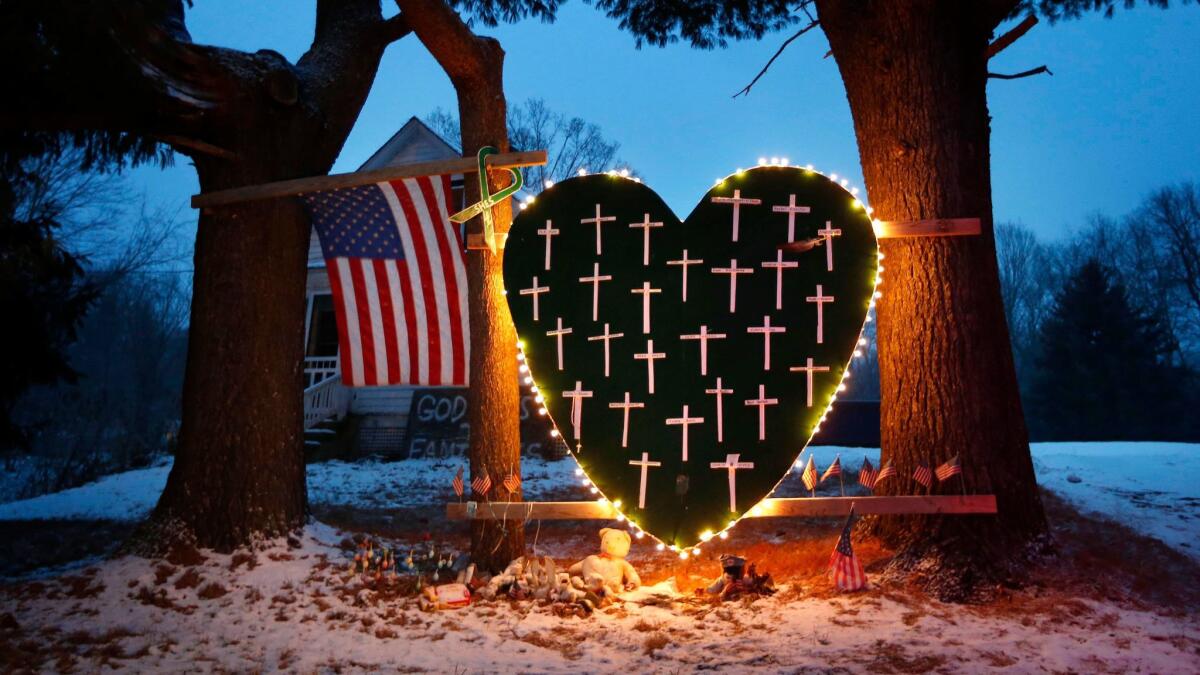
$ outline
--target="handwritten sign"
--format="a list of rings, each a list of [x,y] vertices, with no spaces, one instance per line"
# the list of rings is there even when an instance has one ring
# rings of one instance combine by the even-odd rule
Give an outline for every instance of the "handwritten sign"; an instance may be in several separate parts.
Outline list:
[[[445,457],[467,456],[470,428],[468,419],[469,401],[467,388],[422,388],[414,390],[408,418],[408,440],[403,452],[404,458]],[[535,454],[549,458],[563,456],[559,440],[550,436],[552,427],[548,418],[538,414],[539,406],[528,388],[522,387],[519,406],[521,449],[523,454]]]

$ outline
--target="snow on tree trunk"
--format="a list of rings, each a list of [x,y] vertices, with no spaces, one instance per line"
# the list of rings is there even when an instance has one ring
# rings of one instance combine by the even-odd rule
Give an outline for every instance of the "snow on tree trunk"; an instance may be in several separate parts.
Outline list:
[[[865,180],[876,219],[905,221],[939,217],[980,217],[983,236],[884,240],[883,296],[878,305],[878,339],[882,408],[882,459],[894,461],[902,476],[880,486],[881,494],[913,493],[912,470],[920,461],[934,466],[959,453],[967,493],[996,493],[998,516],[894,516],[878,518],[871,529],[889,545],[898,548],[897,565],[926,573],[928,585],[945,598],[965,598],[982,585],[1002,578],[1009,565],[1047,530],[1033,470],[1001,298],[992,224],[985,48],[999,16],[986,16],[983,3],[875,3],[868,12],[833,1],[818,3],[820,20],[840,69],[853,116]],[[962,489],[957,479],[934,484],[934,494],[956,494]]]

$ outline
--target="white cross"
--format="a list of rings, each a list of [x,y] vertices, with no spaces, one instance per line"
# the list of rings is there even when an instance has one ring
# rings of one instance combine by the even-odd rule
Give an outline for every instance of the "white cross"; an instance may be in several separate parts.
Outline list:
[[[797,206],[795,202],[796,198],[796,194],[789,194],[789,205],[777,205],[772,207],[772,212],[781,213],[787,212],[788,216],[788,242],[794,242],[795,217],[797,213],[809,213],[811,209],[806,206]]]
[[[748,327],[747,332],[751,334],[762,334],[764,341],[764,370],[770,371],[771,339],[773,333],[785,333],[787,328],[778,326],[771,326],[769,315],[765,315],[763,325],[756,327]]]
[[[725,462],[714,462],[709,464],[712,469],[724,469],[728,471],[729,492],[730,502],[730,512],[736,512],[736,471],[739,469],[753,469],[755,465],[751,462],[739,462],[740,454],[728,454]]]
[[[832,296],[827,296],[823,294],[823,286],[820,284],[816,284],[816,295],[806,297],[806,301],[810,303],[816,303],[817,307],[817,328],[816,341],[819,345],[823,343],[823,310],[824,304],[834,302],[835,298]]]
[[[582,390],[581,382],[577,380],[575,390],[565,391],[562,394],[564,398],[572,398],[572,403],[571,422],[573,429],[573,438],[576,440],[580,439],[581,432],[582,410],[582,399],[593,397],[593,392]]]
[[[704,418],[700,417],[689,417],[689,406],[685,404],[682,409],[682,417],[668,418],[664,421],[666,425],[678,425],[682,426],[682,461],[688,461],[688,433],[690,425],[704,423]]]
[[[750,274],[754,272],[753,268],[741,268],[737,267],[737,259],[732,257],[729,267],[721,268],[711,268],[711,272],[715,274],[726,274],[730,275],[730,313],[735,312],[736,304],[736,298],[737,276],[740,274]]]
[[[601,225],[606,222],[615,221],[616,216],[601,217],[601,204],[595,204],[595,217],[582,219],[580,221],[581,224],[592,223],[595,225],[596,239],[596,254],[600,256],[602,252],[601,235]]]
[[[645,502],[648,468],[653,467],[660,467],[663,463],[649,461],[647,452],[643,452],[641,461],[634,460],[630,460],[628,464],[640,467],[641,471],[640,480],[638,509],[645,509]]]
[[[783,272],[785,269],[796,268],[800,265],[797,261],[783,261],[783,250],[777,250],[777,257],[774,262],[770,261],[761,263],[761,267],[770,269],[773,268],[776,272],[776,309],[781,311],[782,307]]]
[[[539,295],[550,290],[549,286],[538,286],[538,278],[535,274],[532,279],[532,288],[522,289],[518,291],[519,295],[531,295],[533,302],[533,318],[535,322],[539,320]]]
[[[653,340],[648,338],[646,352],[634,354],[635,360],[646,360],[648,369],[648,392],[653,394],[655,390],[654,383],[654,374],[655,370],[654,365],[655,360],[659,359],[666,358],[666,353],[654,353]]]
[[[831,225],[831,221],[826,221],[825,228],[817,230],[817,234],[823,238],[826,247],[827,267],[827,271],[833,271],[833,237],[842,235],[841,229],[833,229]]]
[[[814,362],[812,357],[807,357],[806,366],[789,367],[789,371],[794,372],[805,372],[807,381],[807,393],[806,406],[811,408],[813,403],[812,394],[813,396],[814,372],[827,372],[831,369],[827,366],[814,366]]]
[[[688,276],[688,265],[704,263],[702,259],[689,259],[687,249],[684,249],[682,259],[676,260],[671,260],[667,261],[667,265],[677,265],[681,266],[682,274],[682,301],[687,302]]]
[[[623,419],[622,448],[627,447],[630,409],[635,408],[644,408],[645,404],[641,402],[631,402],[630,397],[630,392],[626,391],[624,395],[624,402],[608,403],[609,409],[623,409]]]
[[[643,282],[643,287],[631,289],[630,293],[642,295],[643,309],[643,333],[647,335],[651,331],[650,308],[650,302],[652,294],[661,293],[661,289],[655,288],[651,288],[649,282]]]
[[[765,440],[765,407],[771,405],[778,405],[779,401],[777,398],[766,398],[765,391],[765,385],[759,384],[758,398],[743,401],[746,406],[758,406],[759,428],[759,440]]]
[[[680,335],[681,340],[700,340],[701,374],[706,376],[707,372],[707,362],[708,340],[713,339],[724,339],[728,335],[721,333],[709,333],[706,325],[702,325],[699,333]]]
[[[718,443],[723,442],[723,395],[733,393],[733,389],[726,389],[722,388],[722,378],[718,376],[715,389],[706,389],[704,393],[716,395],[717,427],[717,431]]]
[[[604,323],[604,334],[597,336],[590,336],[586,339],[589,341],[604,340],[604,371],[605,377],[609,377],[610,351],[610,343],[611,339],[623,337],[624,333],[618,333],[614,334],[609,332],[609,323]]]
[[[650,216],[647,212],[644,216],[644,221],[640,223],[634,223],[628,224],[630,228],[643,228],[643,265],[648,267],[650,252],[650,229],[655,228],[663,227],[663,222],[653,222],[649,220]]]
[[[593,286],[593,321],[598,321],[598,290],[600,281],[607,281],[613,278],[611,275],[599,275],[599,262],[593,262],[593,275],[581,277],[578,279],[582,283],[591,283]]]
[[[547,219],[545,228],[537,230],[537,234],[545,236],[545,253],[544,270],[551,270],[551,238],[555,235],[559,234],[560,230],[552,227],[552,221]]]
[[[711,199],[712,203],[727,203],[733,205],[732,224],[732,241],[738,241],[739,229],[739,221],[740,207],[742,204],[753,205],[757,205],[761,204],[761,199],[741,198],[740,191],[735,189],[732,197],[714,197]]]
[[[573,332],[573,328],[563,328],[561,317],[557,317],[557,328],[546,332],[546,336],[554,336],[557,340],[557,365],[559,371],[563,370],[563,336]]]

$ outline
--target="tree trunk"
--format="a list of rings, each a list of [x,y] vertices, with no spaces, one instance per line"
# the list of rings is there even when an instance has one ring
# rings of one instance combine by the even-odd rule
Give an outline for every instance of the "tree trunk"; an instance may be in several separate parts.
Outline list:
[[[470,323],[470,363],[471,393],[469,454],[472,476],[484,470],[497,483],[493,495],[500,501],[522,501],[521,488],[510,493],[500,481],[512,472],[521,475],[519,421],[520,394],[517,377],[517,336],[504,293],[502,271],[504,250],[500,247],[494,255],[489,250],[470,250],[467,257]],[[509,149],[502,79],[504,53],[497,42],[487,39],[490,55],[486,70],[495,75],[479,87],[458,88],[459,105],[464,155],[489,144],[504,152]],[[524,520],[518,517],[513,520],[472,520],[471,534],[472,560],[482,567],[499,571],[515,558],[524,555]],[[506,236],[512,221],[511,200],[506,200],[491,210],[498,240]],[[477,181],[467,181],[467,203],[480,199]],[[493,192],[509,184],[506,171],[500,185],[491,180]]]
[[[309,221],[295,200],[282,199],[249,203],[201,214],[196,241],[194,284],[183,405],[185,411],[176,461],[154,517],[160,526],[182,525],[200,545],[226,551],[249,541],[254,533],[275,537],[302,526],[307,508],[303,447],[302,381],[304,302]],[[265,182],[257,179],[247,182],[220,180],[225,186]]]
[[[867,190],[877,219],[905,221],[933,218],[980,217],[982,236],[887,240],[881,243],[886,271],[877,310],[882,409],[882,461],[895,463],[900,479],[883,483],[880,494],[922,492],[910,476],[919,462],[934,467],[958,453],[963,467],[962,477],[934,483],[934,494],[995,493],[999,512],[997,516],[896,516],[879,518],[869,528],[888,545],[898,548],[894,566],[920,570],[926,586],[946,599],[964,599],[987,584],[1002,580],[1047,531],[1030,455],[1000,291],[992,223],[985,51],[992,31],[1005,12],[984,4],[936,1],[852,3],[818,1],[820,21],[839,66],[851,108]]]
[[[516,333],[504,294],[502,275],[503,249],[494,254],[486,250],[472,250],[467,253],[468,299],[470,326],[470,362],[469,457],[472,478],[486,472],[493,480],[491,496],[498,501],[521,501],[521,489],[510,493],[500,481],[513,472],[520,476],[519,399],[516,353]],[[504,52],[496,40],[474,35],[454,10],[441,0],[402,0],[398,1],[414,32],[451,78],[458,96],[463,155],[472,157],[481,146],[490,145],[503,152],[509,149],[503,81]],[[512,520],[473,520],[471,524],[471,560],[484,569],[499,571],[517,557],[524,555],[524,519],[516,514]],[[511,200],[506,200],[492,209],[493,220],[500,244],[511,225]],[[479,200],[478,181],[470,175],[466,182],[467,204]],[[493,192],[507,184],[506,179],[492,188]]]

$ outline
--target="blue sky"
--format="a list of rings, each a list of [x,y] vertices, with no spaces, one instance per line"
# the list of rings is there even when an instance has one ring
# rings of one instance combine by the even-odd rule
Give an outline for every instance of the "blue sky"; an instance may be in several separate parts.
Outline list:
[[[760,69],[788,32],[706,53],[683,46],[635,49],[633,38],[591,7],[575,0],[563,7],[555,25],[531,21],[479,31],[499,38],[506,51],[505,84],[510,103],[541,96],[554,109],[599,124],[607,136],[622,143],[620,155],[683,217],[716,177],[775,154],[862,182],[850,113],[838,72],[821,31],[813,31],[793,43],[748,97],[730,98]],[[1200,12],[1194,4],[1163,10],[1139,7],[1107,20],[1098,15],[1053,25],[1044,22],[993,61],[992,70],[1012,73],[1046,63],[1055,75],[990,83],[989,102],[993,120],[992,163],[996,221],[1020,221],[1051,239],[1081,226],[1091,213],[1120,215],[1132,210],[1146,193],[1166,183],[1200,179],[1200,85]],[[334,170],[352,171],[412,115],[423,116],[438,106],[455,110],[455,93],[447,78],[414,36],[388,48],[370,96]],[[314,2],[298,0],[196,0],[187,17],[195,41],[248,50],[271,48],[295,61],[311,42]],[[194,172],[182,156],[172,169],[137,169],[131,178],[154,202],[182,203],[198,188]]]

